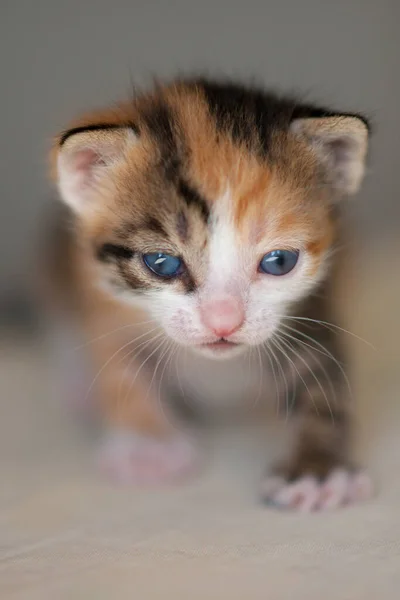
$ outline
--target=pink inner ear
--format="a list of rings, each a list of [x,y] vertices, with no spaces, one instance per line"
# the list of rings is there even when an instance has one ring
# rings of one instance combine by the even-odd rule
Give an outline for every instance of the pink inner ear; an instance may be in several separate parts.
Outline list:
[[[91,148],[87,148],[76,153],[73,159],[73,170],[82,172],[82,173],[90,171],[93,166],[102,162],[97,152]]]

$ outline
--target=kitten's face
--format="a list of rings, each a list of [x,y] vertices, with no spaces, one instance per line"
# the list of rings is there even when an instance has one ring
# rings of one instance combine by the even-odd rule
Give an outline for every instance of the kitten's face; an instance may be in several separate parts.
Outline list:
[[[235,123],[215,114],[203,90],[182,87],[165,90],[163,94],[135,107],[130,116],[140,131],[135,133],[129,127],[97,127],[67,135],[57,162],[62,195],[77,210],[83,251],[90,255],[96,270],[96,281],[121,300],[145,307],[173,341],[214,357],[227,357],[267,341],[277,330],[283,316],[290,314],[291,306],[309,293],[323,277],[334,238],[334,226],[331,205],[335,184],[330,178],[332,167],[327,159],[323,169],[316,150],[291,126],[291,122],[264,132],[268,139],[268,151],[261,143],[255,120],[243,124],[243,131],[235,131]],[[350,184],[341,159],[339,172],[342,184]],[[357,122],[360,132],[365,134],[366,128]],[[328,119],[308,119],[313,122]]]

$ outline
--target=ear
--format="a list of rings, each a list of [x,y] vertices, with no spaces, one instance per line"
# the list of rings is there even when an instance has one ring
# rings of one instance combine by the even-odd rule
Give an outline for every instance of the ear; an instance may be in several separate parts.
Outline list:
[[[328,182],[337,192],[348,195],[356,193],[359,189],[364,175],[366,158],[368,147],[369,130],[367,124],[362,118],[355,116],[343,116],[339,115],[319,118],[303,118],[295,119],[291,124],[291,131],[306,140],[309,145],[313,148],[318,158],[325,168],[328,176]]]
[[[65,133],[60,139],[56,153],[56,172],[58,186],[62,199],[76,212],[81,213],[86,210],[94,200],[95,192],[104,181],[112,168],[123,160],[129,147],[134,144],[137,138],[133,130],[128,127],[101,126],[101,127],[90,126],[86,128],[78,128]]]

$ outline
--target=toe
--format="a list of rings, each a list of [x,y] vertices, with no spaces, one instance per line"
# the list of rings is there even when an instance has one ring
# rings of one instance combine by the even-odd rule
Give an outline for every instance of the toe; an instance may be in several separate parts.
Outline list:
[[[263,483],[261,489],[261,494],[265,503],[283,509],[288,509],[300,512],[329,511],[353,503],[364,501],[371,497],[373,488],[371,480],[367,474],[360,472],[354,473],[342,468],[333,470],[322,482],[310,475],[301,477],[292,482],[287,481],[283,477],[273,476],[267,478]]]
[[[313,510],[318,502],[319,492],[319,488],[317,480],[311,476],[305,476],[287,485],[278,492],[275,497],[275,504],[283,508],[287,508],[297,510],[300,512],[309,512]]]
[[[337,469],[330,474],[321,486],[318,507],[319,510],[330,510],[335,509],[343,505],[347,502],[347,497],[351,476],[345,469]]]
[[[363,472],[359,472],[353,476],[349,486],[348,495],[348,501],[351,503],[359,502],[363,502],[369,499],[373,496],[374,489],[372,479],[367,473]]]

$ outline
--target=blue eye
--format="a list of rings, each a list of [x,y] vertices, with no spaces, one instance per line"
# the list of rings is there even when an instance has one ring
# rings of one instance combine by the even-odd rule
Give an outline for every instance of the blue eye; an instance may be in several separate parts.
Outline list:
[[[143,260],[146,266],[154,273],[160,277],[165,278],[172,278],[177,276],[180,274],[182,267],[182,260],[178,257],[162,253],[143,254]]]
[[[259,268],[264,273],[276,276],[281,276],[290,272],[295,266],[298,260],[299,255],[299,251],[281,250],[273,250],[265,255],[261,261]]]

